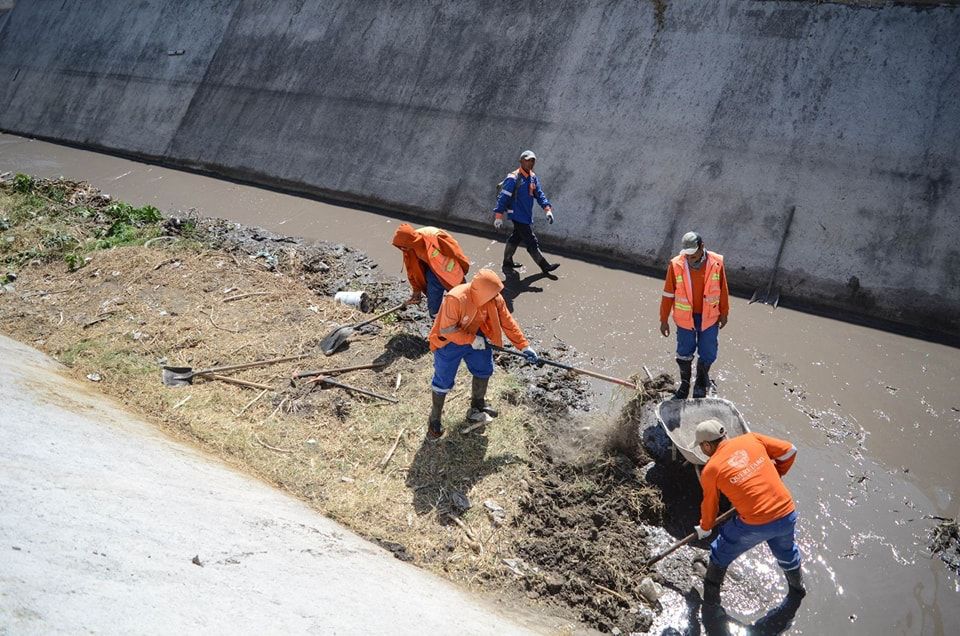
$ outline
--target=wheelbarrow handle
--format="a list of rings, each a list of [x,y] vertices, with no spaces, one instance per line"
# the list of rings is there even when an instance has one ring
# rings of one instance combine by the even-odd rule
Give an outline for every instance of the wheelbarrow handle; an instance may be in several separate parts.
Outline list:
[[[646,562],[645,568],[648,568],[661,560],[683,546],[693,541],[697,538],[697,533],[694,532],[675,543],[666,550]],[[717,517],[714,526],[715,528],[728,520],[736,514],[736,509],[731,508]]]
[[[541,357],[540,362],[544,364],[552,366],[580,374],[585,375],[620,385],[636,390],[637,388],[636,384],[630,381],[606,375],[593,371],[576,367],[547,359]],[[494,350],[526,358],[523,353],[514,349],[510,349],[487,343],[487,346]]]

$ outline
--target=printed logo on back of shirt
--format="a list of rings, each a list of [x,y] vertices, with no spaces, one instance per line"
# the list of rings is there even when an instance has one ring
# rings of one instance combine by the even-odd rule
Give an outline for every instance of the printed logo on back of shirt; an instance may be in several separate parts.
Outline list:
[[[749,458],[748,453],[744,450],[738,450],[728,458],[727,462],[733,469],[738,470],[746,467],[749,462]]]

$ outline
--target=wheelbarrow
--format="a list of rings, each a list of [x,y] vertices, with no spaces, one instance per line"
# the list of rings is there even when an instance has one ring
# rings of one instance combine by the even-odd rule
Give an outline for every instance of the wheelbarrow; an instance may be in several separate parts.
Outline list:
[[[656,411],[658,421],[673,445],[675,454],[677,450],[685,460],[695,466],[699,475],[699,467],[707,463],[708,457],[703,454],[695,440],[695,431],[698,424],[706,419],[715,419],[721,422],[725,429],[728,437],[735,437],[751,431],[741,413],[730,401],[720,398],[709,397],[689,400],[667,399],[658,404]]]

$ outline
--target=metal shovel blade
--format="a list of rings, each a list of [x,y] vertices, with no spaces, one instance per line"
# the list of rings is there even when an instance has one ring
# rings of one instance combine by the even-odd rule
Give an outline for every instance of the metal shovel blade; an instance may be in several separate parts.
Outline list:
[[[165,386],[183,386],[192,384],[192,379],[195,375],[191,367],[180,367],[164,366],[162,369],[162,381]]]
[[[336,352],[346,341],[354,331],[353,327],[348,325],[337,328],[325,337],[320,343],[321,350],[324,355],[329,356]]]

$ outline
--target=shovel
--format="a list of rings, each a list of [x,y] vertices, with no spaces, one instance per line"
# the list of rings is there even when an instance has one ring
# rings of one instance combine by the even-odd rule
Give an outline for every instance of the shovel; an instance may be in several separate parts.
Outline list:
[[[756,289],[748,304],[756,302],[760,302],[771,305],[776,309],[779,303],[779,289],[774,293],[772,297],[773,287],[778,271],[783,251],[786,243],[787,237],[793,222],[796,206],[791,206],[788,211],[788,216],[785,228],[766,290],[766,293],[761,296],[761,288]]]
[[[162,382],[168,386],[182,386],[191,384],[194,376],[206,376],[226,371],[232,371],[297,360],[308,357],[308,353],[299,355],[284,357],[239,364],[209,368],[195,371],[190,367],[163,366],[162,371]]]
[[[673,544],[666,550],[647,561],[645,565],[645,569],[650,567],[681,547],[691,542],[697,538],[697,533],[694,532]],[[714,526],[715,528],[729,519],[737,512],[734,508],[731,508],[717,517]]]
[[[613,383],[628,387],[634,390],[638,389],[636,383],[614,377],[601,374],[597,372],[575,367],[547,359],[541,358],[540,363],[556,367],[579,374],[596,378]],[[519,351],[502,347],[487,343],[488,347],[494,350],[526,358],[523,353]]]
[[[355,324],[342,326],[336,328],[327,335],[323,339],[320,343],[320,348],[324,355],[330,356],[345,343],[347,339],[355,330],[380,319],[386,316],[396,312],[405,307],[404,302],[369,319]]]

